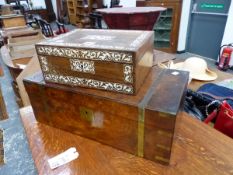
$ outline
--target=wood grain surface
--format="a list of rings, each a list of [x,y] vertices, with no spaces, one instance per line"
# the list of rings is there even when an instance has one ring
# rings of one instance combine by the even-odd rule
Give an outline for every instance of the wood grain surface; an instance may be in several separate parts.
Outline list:
[[[20,73],[16,79],[16,80],[18,87],[19,92],[23,105],[24,106],[28,106],[30,105],[30,101],[28,95],[26,91],[23,83],[23,79],[28,76],[29,76],[38,71],[42,71],[41,70],[38,59],[36,55],[34,55],[30,61],[25,69]]]
[[[36,122],[31,106],[20,109],[21,116],[29,142],[35,164],[40,175],[56,175],[61,174],[78,175],[107,175],[111,174],[122,175],[128,174],[157,175],[212,175],[233,175],[233,140],[210,127],[190,117],[183,113],[178,117],[172,152],[171,162],[169,166],[164,166],[129,154],[81,137],[61,130]],[[56,169],[52,170],[49,167],[47,160],[52,157],[66,150],[71,147],[75,147],[80,154],[79,158],[71,162]]]
[[[2,19],[3,27],[6,28],[17,27],[22,26],[26,26],[26,22],[23,15],[19,15],[21,16],[17,16],[9,18]]]

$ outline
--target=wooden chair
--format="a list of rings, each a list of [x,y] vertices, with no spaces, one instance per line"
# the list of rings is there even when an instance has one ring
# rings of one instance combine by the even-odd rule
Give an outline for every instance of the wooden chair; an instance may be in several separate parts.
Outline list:
[[[122,7],[123,6],[119,5],[120,4],[120,0],[111,0],[110,4],[110,8]]]
[[[40,26],[39,22],[37,18],[33,18],[33,20],[26,23],[26,24],[35,29],[41,28],[40,27]]]
[[[38,23],[41,29],[44,36],[49,37],[54,37],[54,34],[52,29],[49,23],[46,21],[42,19],[37,19],[38,21]]]
[[[98,13],[94,12],[92,13],[90,13],[89,16],[91,23],[91,28],[98,29],[102,29],[102,15]]]
[[[16,5],[20,5],[20,1],[26,1],[27,4],[29,4],[28,0],[6,0],[7,5],[8,4],[15,3]]]
[[[29,24],[30,26],[34,25],[38,25],[41,29],[42,32],[45,37],[54,37],[56,35],[62,34],[67,32],[70,31],[66,29],[64,24],[61,23],[57,21],[56,20],[56,24],[58,29],[57,31],[53,31],[51,25],[46,21],[42,19],[40,19],[34,18],[34,21]]]
[[[58,35],[60,34],[67,33],[69,30],[66,29],[64,24],[61,23],[57,21],[56,22],[58,29],[55,33]]]

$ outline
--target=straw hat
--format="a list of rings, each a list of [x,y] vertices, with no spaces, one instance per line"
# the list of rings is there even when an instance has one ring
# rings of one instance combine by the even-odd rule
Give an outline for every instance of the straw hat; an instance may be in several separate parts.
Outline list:
[[[188,71],[190,74],[190,78],[203,81],[208,81],[215,80],[217,78],[217,74],[214,72],[208,69],[206,61],[200,58],[196,57],[191,57],[182,62],[170,65],[170,69],[174,69]]]

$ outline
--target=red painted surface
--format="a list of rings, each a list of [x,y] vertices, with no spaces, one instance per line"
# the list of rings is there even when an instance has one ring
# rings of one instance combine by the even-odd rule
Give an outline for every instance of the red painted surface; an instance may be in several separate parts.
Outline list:
[[[159,16],[161,11],[166,10],[165,8],[155,7],[136,7],[132,8],[116,8],[104,9],[96,10],[103,14],[103,16],[104,20],[110,29],[120,29],[139,30],[152,30],[154,25],[157,20]]]

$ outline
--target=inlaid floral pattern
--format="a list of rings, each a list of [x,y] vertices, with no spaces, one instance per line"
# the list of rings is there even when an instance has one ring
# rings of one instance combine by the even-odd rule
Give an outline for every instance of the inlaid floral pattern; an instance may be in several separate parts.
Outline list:
[[[70,59],[70,62],[71,70],[81,72],[87,73],[91,73],[94,74],[95,72],[94,62],[93,61],[89,61],[76,59]]]
[[[73,86],[79,86],[88,87],[107,90],[110,91],[114,91],[123,93],[128,94],[133,94],[133,86],[124,84],[118,83],[107,82],[90,79],[78,77],[69,76],[65,76],[60,74],[55,70],[51,69],[51,70],[47,59],[46,56],[39,56],[39,58],[45,79],[46,81],[64,84],[67,84]],[[74,59],[70,59],[71,69],[71,70],[88,73],[95,73],[94,61],[90,61]],[[127,83],[133,83],[133,66],[131,65],[125,64],[124,67],[123,71],[124,75],[124,81]]]
[[[130,85],[126,85],[118,83],[105,82],[91,79],[75,77],[71,76],[65,76],[57,74],[50,74],[44,73],[45,80],[52,82],[64,84],[67,84],[73,86],[79,86],[95,88],[100,89],[111,91],[114,91],[127,94],[133,94],[133,87]]]
[[[133,83],[133,74],[132,76],[133,72],[133,66],[131,65],[124,65],[124,81],[128,83]]]
[[[43,72],[45,72],[49,71],[48,62],[46,57],[44,56],[39,56],[39,60],[41,63],[41,68]]]
[[[48,55],[64,57],[71,58],[85,59],[103,61],[108,61],[122,63],[132,63],[132,57],[133,57],[131,53],[126,53],[122,52],[95,50],[89,50],[73,48],[61,48],[46,46],[38,46],[37,49],[38,54]]]

